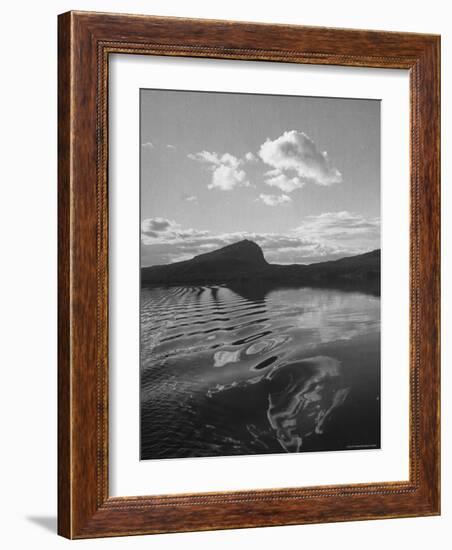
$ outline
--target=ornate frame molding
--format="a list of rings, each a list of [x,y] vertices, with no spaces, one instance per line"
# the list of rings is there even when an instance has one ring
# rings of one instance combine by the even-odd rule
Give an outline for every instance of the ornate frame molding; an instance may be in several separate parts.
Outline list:
[[[70,12],[59,16],[59,534],[71,538],[230,528],[439,514],[439,114],[439,36],[423,35],[139,16]],[[409,69],[410,73],[411,128],[410,325],[410,481],[201,494],[136,497],[108,497],[108,60],[110,54],[163,55]]]

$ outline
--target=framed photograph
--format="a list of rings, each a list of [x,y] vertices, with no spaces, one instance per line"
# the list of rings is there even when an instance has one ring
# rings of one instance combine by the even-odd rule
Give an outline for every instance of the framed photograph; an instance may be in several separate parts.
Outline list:
[[[59,16],[59,176],[59,349],[58,395],[59,401],[59,533],[68,538],[79,538],[435,515],[440,514],[439,349],[440,197],[439,36],[83,12],[69,12]]]

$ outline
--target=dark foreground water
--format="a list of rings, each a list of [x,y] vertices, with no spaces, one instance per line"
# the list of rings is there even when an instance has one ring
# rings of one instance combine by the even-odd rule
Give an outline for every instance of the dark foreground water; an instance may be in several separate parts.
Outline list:
[[[370,295],[327,289],[299,288],[264,291],[251,287],[232,290],[226,287],[212,285],[193,287],[143,288],[141,295],[141,459],[233,455],[370,448],[380,448],[380,298]]]

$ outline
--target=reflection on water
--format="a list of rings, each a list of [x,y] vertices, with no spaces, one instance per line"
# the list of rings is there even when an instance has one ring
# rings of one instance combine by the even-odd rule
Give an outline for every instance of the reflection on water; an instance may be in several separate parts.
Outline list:
[[[334,450],[353,448],[378,448],[380,444],[380,298],[372,296],[336,290],[305,288],[273,290],[266,292],[213,285],[192,287],[142,288],[141,303],[141,459]]]

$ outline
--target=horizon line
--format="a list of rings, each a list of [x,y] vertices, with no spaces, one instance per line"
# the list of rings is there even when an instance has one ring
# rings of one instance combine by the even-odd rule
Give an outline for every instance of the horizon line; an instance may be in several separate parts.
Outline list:
[[[351,258],[380,251],[381,253],[381,247],[372,249],[367,251],[349,255],[338,257],[340,258],[309,263],[271,263],[266,260],[261,246],[251,239],[244,238],[238,241],[210,251],[194,255],[192,257],[185,260],[180,260],[172,263],[148,265],[140,265],[140,270],[143,269],[173,265],[180,263],[188,262],[198,257],[236,245],[242,242],[249,242],[257,246],[261,251],[267,264],[271,266],[309,266],[340,261],[346,258]]]

